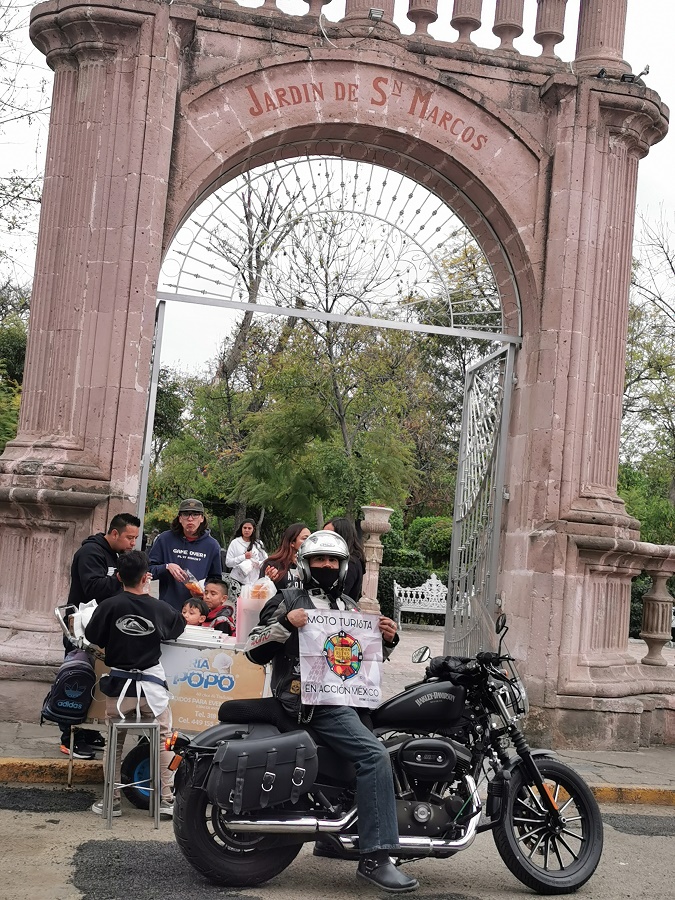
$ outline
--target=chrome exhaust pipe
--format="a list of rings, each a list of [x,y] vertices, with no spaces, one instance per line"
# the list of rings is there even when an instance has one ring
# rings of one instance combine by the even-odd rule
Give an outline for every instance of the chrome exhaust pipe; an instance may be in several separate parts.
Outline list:
[[[258,818],[254,820],[225,819],[224,823],[229,830],[240,832],[285,833],[303,833],[307,834],[332,833],[338,832],[354,823],[357,818],[357,809],[353,808],[339,819],[320,819],[311,816],[268,819]]]
[[[311,816],[268,819],[225,819],[223,823],[229,830],[240,832],[251,832],[319,835],[333,833],[345,850],[358,850],[357,836],[336,834],[354,823],[357,818],[357,809],[353,808],[339,819],[321,819]],[[464,836],[457,840],[448,840],[433,838],[404,836],[399,838],[400,846],[409,852],[421,855],[429,855],[437,851],[460,851],[470,846],[475,838],[482,806],[475,783],[470,776],[466,776],[466,781],[470,790],[472,814]]]

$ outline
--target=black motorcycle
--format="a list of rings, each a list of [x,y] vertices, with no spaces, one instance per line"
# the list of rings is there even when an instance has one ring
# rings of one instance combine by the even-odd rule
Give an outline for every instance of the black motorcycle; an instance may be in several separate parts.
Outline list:
[[[373,730],[389,750],[395,787],[401,845],[391,854],[397,864],[428,857],[445,859],[470,846],[478,833],[491,830],[501,859],[520,881],[540,894],[573,893],[590,879],[598,865],[603,847],[603,827],[596,800],[582,778],[548,751],[530,749],[518,724],[528,711],[528,702],[511,657],[502,650],[506,619],[500,615],[496,628],[501,637],[498,652],[479,652],[474,658],[436,657],[429,662],[424,679],[370,712]],[[175,733],[172,739],[176,766],[174,828],[179,848],[190,863],[211,882],[231,887],[250,887],[269,881],[294,860],[304,842],[320,840],[343,858],[358,858],[357,810],[353,769],[289,718],[274,698],[229,702],[220,709],[221,723],[192,739]],[[412,655],[416,662],[428,662],[431,654],[425,646]]]

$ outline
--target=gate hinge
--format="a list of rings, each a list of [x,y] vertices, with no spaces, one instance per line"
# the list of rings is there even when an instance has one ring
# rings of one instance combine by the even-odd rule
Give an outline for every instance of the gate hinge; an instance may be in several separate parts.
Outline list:
[[[510,500],[510,493],[507,487],[503,487],[502,494],[504,502]]]

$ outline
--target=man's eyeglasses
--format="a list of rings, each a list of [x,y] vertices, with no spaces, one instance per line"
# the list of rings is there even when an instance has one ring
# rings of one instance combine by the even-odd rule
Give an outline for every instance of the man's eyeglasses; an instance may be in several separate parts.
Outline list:
[[[202,513],[196,512],[182,512],[181,514],[180,512],[180,517],[189,518],[198,518],[202,516]]]

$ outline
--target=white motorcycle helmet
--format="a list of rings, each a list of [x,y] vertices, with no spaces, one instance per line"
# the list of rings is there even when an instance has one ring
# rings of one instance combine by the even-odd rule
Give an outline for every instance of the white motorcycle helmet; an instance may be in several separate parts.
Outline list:
[[[296,564],[306,589],[312,586],[312,576],[310,568],[310,559],[315,556],[330,556],[338,558],[340,562],[339,568],[336,573],[336,582],[331,589],[331,593],[337,592],[341,594],[347,572],[349,560],[349,550],[346,541],[334,531],[319,530],[307,537],[298,550]]]

